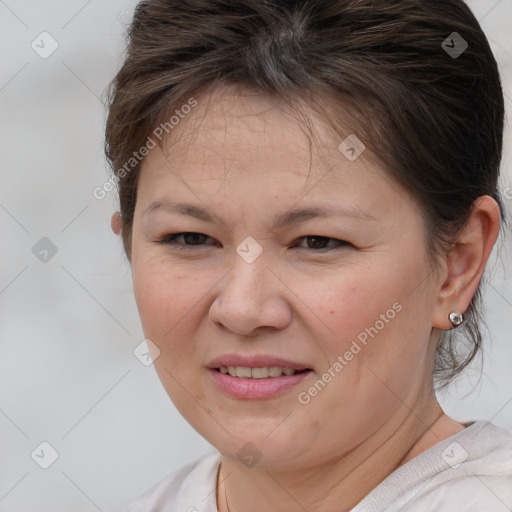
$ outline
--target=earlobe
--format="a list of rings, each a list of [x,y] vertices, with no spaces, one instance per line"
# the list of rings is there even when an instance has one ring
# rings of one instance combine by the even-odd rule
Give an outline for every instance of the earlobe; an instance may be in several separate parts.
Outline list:
[[[122,226],[122,220],[119,212],[115,212],[112,216],[111,219],[111,228],[113,232],[117,235],[121,234]]]
[[[489,196],[481,196],[474,202],[472,212],[466,224],[458,236],[446,258],[447,275],[439,291],[433,314],[432,324],[435,328],[443,330],[453,329],[454,325],[450,317],[451,313],[462,314],[466,311],[477,289],[480,282],[493,247],[499,233],[500,223],[500,209],[498,203]]]

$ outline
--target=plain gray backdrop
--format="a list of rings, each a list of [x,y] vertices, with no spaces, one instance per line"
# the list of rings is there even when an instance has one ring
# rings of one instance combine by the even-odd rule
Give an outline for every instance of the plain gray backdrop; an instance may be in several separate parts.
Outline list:
[[[120,66],[124,47],[124,31],[136,4],[135,0],[0,1],[0,167],[1,171],[0,206],[1,246],[0,257],[0,512],[118,511],[167,474],[212,449],[179,415],[162,387],[152,366],[146,366],[132,353],[144,338],[132,292],[131,274],[120,240],[110,231],[110,216],[117,208],[116,196],[110,194],[103,200],[94,199],[92,191],[109,177],[103,154],[105,113],[101,94]],[[478,363],[472,366],[440,399],[447,412],[460,421],[487,419],[512,431],[512,342],[512,297],[510,237],[501,239],[501,259],[493,258],[484,297],[489,332],[485,339],[482,379]],[[508,109],[502,187],[507,190],[506,209],[512,211],[512,152],[510,118],[512,103],[512,0],[472,0],[468,2],[487,34],[501,70]]]

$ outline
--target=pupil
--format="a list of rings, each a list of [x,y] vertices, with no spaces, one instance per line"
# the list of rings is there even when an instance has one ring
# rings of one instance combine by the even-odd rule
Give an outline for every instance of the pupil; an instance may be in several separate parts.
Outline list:
[[[324,247],[319,247],[318,244],[323,245],[321,244],[325,244],[325,237],[311,236],[310,235],[309,240],[313,240],[313,242],[312,244],[308,243],[308,244],[310,247],[311,248],[322,248]]]
[[[201,243],[201,237],[203,236],[205,236],[198,233],[188,233],[185,235],[185,239],[189,242],[191,241],[193,245],[194,242]]]

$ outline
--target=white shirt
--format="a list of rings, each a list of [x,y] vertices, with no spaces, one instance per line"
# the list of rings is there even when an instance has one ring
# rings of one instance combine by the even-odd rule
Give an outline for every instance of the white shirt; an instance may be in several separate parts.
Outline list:
[[[366,496],[351,512],[512,512],[512,433],[487,421],[480,420],[473,423],[462,431],[428,449],[394,471]],[[218,512],[216,504],[216,484],[221,455],[217,452],[213,452],[174,472],[152,488],[122,512]]]

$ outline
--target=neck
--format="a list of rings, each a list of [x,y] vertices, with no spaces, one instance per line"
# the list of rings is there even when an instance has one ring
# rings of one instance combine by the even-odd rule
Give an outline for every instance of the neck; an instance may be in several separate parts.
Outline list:
[[[271,512],[302,512],[307,509],[322,512],[334,510],[341,512],[350,510],[384,479],[396,469],[429,448],[465,428],[445,415],[434,399],[422,414],[409,411],[407,415],[390,422],[348,453],[313,467],[290,468],[286,470],[257,465],[249,468],[231,458],[223,457],[218,476],[217,500],[219,512],[257,512],[264,510]]]

